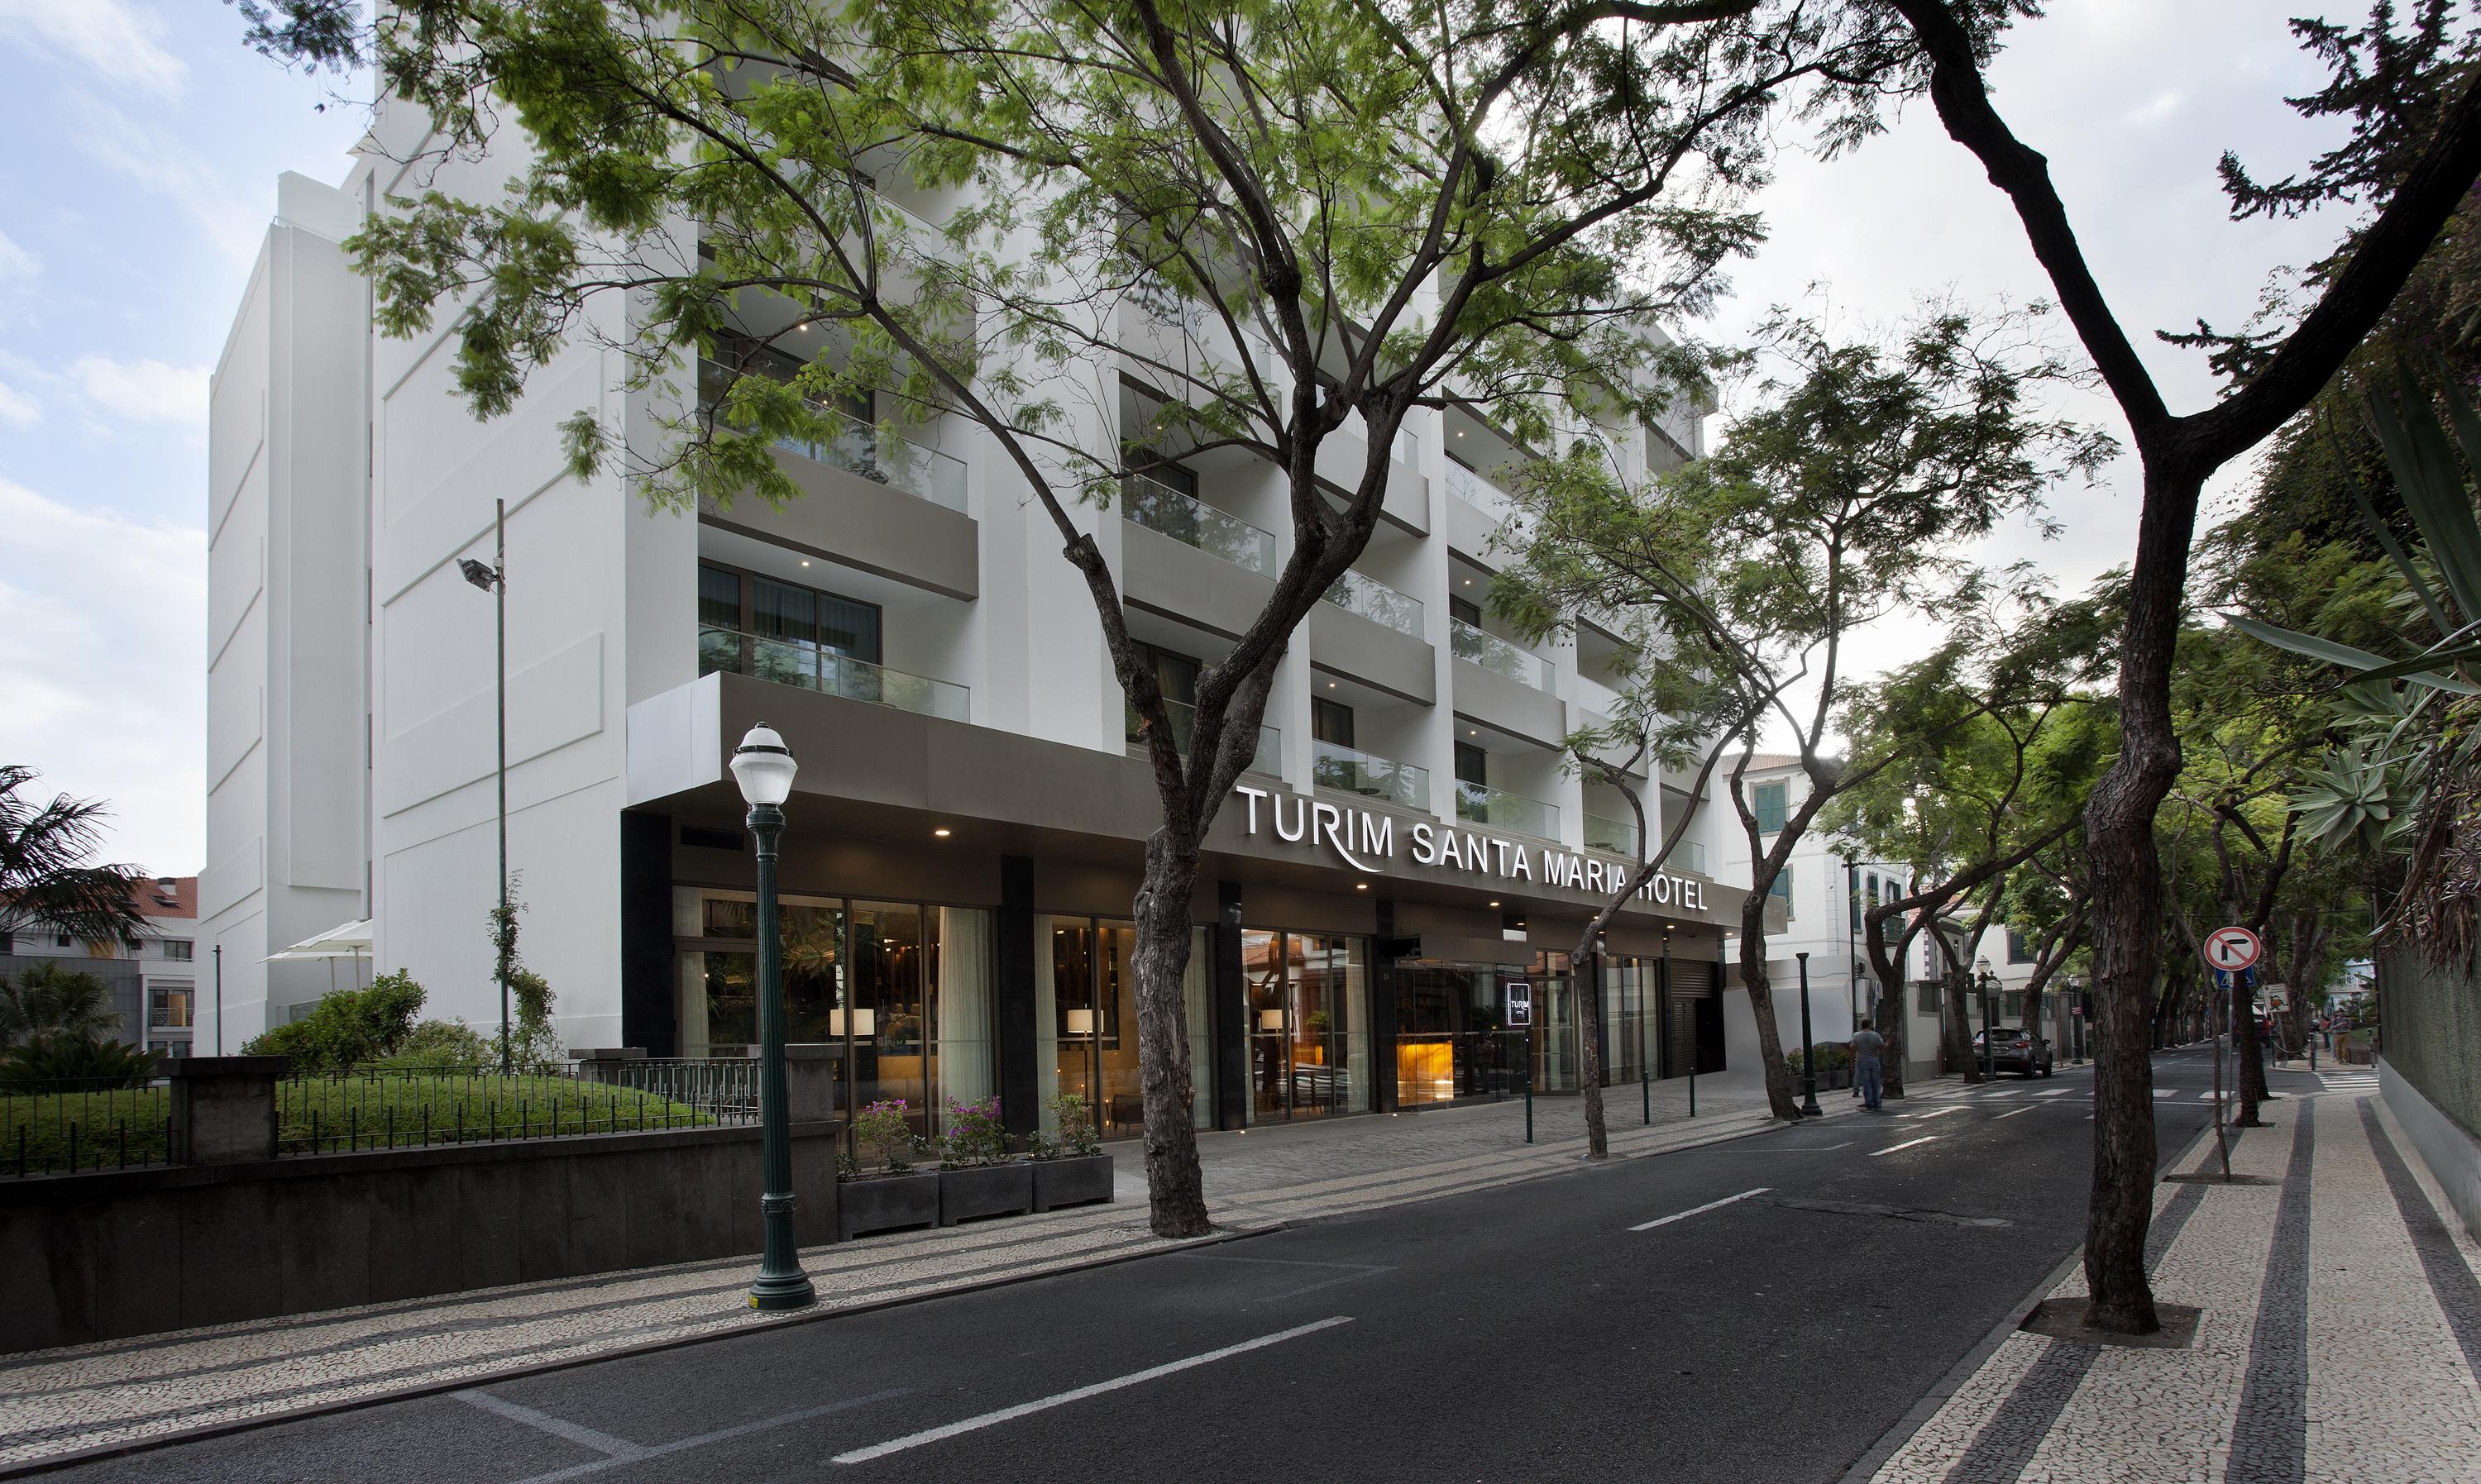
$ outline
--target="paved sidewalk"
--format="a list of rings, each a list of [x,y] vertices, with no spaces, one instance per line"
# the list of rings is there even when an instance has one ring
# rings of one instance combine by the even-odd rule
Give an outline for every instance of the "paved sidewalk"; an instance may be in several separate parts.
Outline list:
[[[280,1415],[458,1385],[514,1372],[1194,1246],[1162,1239],[1147,1230],[1142,1157],[1134,1143],[1117,1144],[1117,1203],[806,1249],[801,1260],[821,1291],[820,1308],[793,1316],[754,1315],[743,1302],[755,1259],[733,1259],[518,1286],[0,1358],[0,1468]],[[1535,1143],[1526,1144],[1521,1102],[1200,1135],[1213,1218],[1226,1235],[1462,1193],[1579,1169],[1583,1140],[1581,1103],[1567,1098],[1535,1100]],[[1718,1090],[1708,1081],[1690,1121],[1684,1084],[1657,1084],[1649,1126],[1636,1088],[1613,1089],[1607,1110],[1613,1156],[1637,1158],[1737,1136],[1771,1126],[1762,1095]],[[1849,1097],[1819,1095],[1831,1116],[1852,1111]]]
[[[2321,1091],[2267,1103],[2269,1128],[2243,1132],[2232,1149],[2232,1170],[2266,1183],[2230,1186],[2167,1181],[2159,1187],[2149,1255],[2157,1301],[2203,1310],[2188,1348],[2099,1346],[2014,1331],[1870,1477],[1877,1484],[2098,1484],[2102,1481],[2226,1484],[2481,1480],[2481,1247],[2464,1230],[2359,1067],[2320,1077]],[[2218,1168],[2210,1137],[2175,1174]],[[2079,1265],[2048,1296],[2081,1297],[2086,1290]]]

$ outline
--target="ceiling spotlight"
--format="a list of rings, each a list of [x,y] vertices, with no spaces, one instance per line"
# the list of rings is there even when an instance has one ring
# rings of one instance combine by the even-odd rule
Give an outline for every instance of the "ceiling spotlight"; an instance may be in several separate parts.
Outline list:
[[[1501,901],[1494,899],[1487,904],[1493,908],[1498,908],[1502,905]]]
[[[933,829],[934,837],[943,839],[951,837],[953,831],[948,827],[941,826]]]
[[[807,568],[811,564],[809,560],[805,559],[800,561],[800,565],[804,568]]]
[[[1368,882],[1356,883],[1356,890],[1360,890],[1364,891],[1368,890]]]

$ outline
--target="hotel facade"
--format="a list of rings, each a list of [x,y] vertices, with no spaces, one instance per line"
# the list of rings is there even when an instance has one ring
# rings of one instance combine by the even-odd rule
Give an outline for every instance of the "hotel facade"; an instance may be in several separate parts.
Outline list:
[[[213,384],[208,864],[200,888],[203,939],[225,947],[224,1034],[235,1045],[325,991],[324,974],[264,957],[345,920],[371,918],[377,969],[411,972],[435,1014],[487,1028],[499,1013],[484,919],[496,894],[494,601],[460,575],[459,559],[494,562],[494,508],[506,503],[508,836],[526,962],[549,978],[566,1043],[685,1057],[744,1055],[754,1038],[754,863],[726,759],[751,724],[775,727],[798,762],[781,872],[791,1038],[830,1048],[847,1106],[901,1097],[931,1127],[948,1102],[998,1097],[1012,1127],[1033,1127],[1058,1091],[1088,1097],[1109,1134],[1135,1133],[1138,1115],[1130,905],[1158,804],[1084,586],[1012,466],[963,418],[777,450],[800,500],[658,511],[617,471],[583,482],[564,473],[558,423],[586,407],[645,447],[680,403],[623,388],[616,359],[581,336],[506,418],[477,423],[454,390],[454,314],[417,341],[382,337],[341,242],[405,182],[389,111],[341,187],[290,174]],[[1711,812],[1660,768],[1637,779],[1652,822],[1690,816],[1689,835],[1608,929],[1597,985],[1578,986],[1565,953],[1636,848],[1625,798],[1560,768],[1560,739],[1614,703],[1605,683],[1621,638],[1587,625],[1571,642],[1527,645],[1488,612],[1511,445],[1479,418],[1422,410],[1397,442],[1379,530],[1354,570],[1298,630],[1282,661],[1255,762],[1213,826],[1196,898],[1187,1009],[1201,1128],[1394,1110],[1578,1085],[1578,995],[1600,995],[1610,1080],[1723,1071],[1733,1060],[1720,950],[1742,895],[1707,874]],[[1264,604],[1290,535],[1279,470],[1229,449],[1191,458],[1171,461],[1077,515],[1110,561],[1131,626],[1176,703]],[[1163,392],[1132,362],[1091,365],[1084,446],[1105,449]],[[1698,416],[1599,431],[1638,474],[1698,456]],[[1132,305],[1119,310],[1122,343],[1215,354],[1194,326]],[[1366,458],[1349,426],[1321,452],[1341,481]],[[780,340],[791,305],[750,304],[746,333]],[[1511,985],[1535,1006],[1529,1031],[1506,1025]],[[607,337],[625,331],[617,297],[592,307]],[[891,204],[935,221],[952,202],[911,196]]]

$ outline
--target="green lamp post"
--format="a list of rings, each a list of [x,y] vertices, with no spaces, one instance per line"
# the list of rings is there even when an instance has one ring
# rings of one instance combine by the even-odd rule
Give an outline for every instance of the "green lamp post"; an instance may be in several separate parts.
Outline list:
[[[730,767],[748,808],[747,824],[756,838],[761,1115],[764,1242],[761,1268],[748,1292],[749,1307],[765,1311],[792,1310],[815,1303],[814,1287],[799,1266],[793,1222],[796,1201],[792,1184],[785,1051],[786,1031],[776,879],[777,846],[784,821],[781,806],[789,794],[797,767],[779,735],[762,722],[750,728],[731,759]]]

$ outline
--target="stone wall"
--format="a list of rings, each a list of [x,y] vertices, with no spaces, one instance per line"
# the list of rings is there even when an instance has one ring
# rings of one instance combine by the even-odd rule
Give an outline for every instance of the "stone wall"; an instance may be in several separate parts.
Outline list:
[[[2379,967],[2381,1031],[2379,1050],[2393,1070],[2468,1134],[2481,1135],[2481,980],[2469,973],[2431,968],[2416,950],[2399,950],[2386,955]]]
[[[730,1127],[404,1149],[35,1178],[0,1184],[0,1353],[515,1284],[760,1252],[760,1130]],[[838,1124],[809,1121],[792,1127],[797,1237],[804,1246],[835,1239]]]

